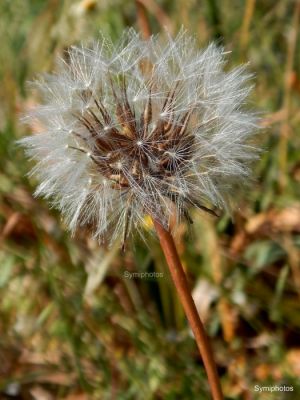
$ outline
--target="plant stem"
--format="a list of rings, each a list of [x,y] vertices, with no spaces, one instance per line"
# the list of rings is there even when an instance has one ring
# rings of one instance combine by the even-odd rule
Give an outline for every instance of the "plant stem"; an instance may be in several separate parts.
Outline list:
[[[242,53],[245,53],[244,52],[247,47],[249,39],[249,30],[252,18],[254,13],[256,0],[247,0],[246,2],[243,20],[241,29],[240,38],[240,48]]]
[[[212,398],[215,400],[223,400],[223,396],[219,379],[211,347],[198,313],[189,289],[185,273],[181,264],[175,245],[173,238],[170,232],[163,227],[159,222],[153,219],[153,222],[163,251],[175,286],[186,315],[192,329],[208,378],[208,380],[212,394]]]
[[[139,27],[142,33],[144,39],[149,39],[151,35],[151,30],[148,17],[144,4],[138,0],[136,0],[137,19]]]

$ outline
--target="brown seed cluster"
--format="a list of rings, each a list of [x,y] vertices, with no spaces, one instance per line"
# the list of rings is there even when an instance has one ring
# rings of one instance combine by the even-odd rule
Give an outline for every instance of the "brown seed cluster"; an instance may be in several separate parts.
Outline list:
[[[90,151],[90,156],[94,163],[97,171],[112,182],[112,187],[117,189],[128,188],[137,184],[141,189],[144,185],[143,181],[146,176],[154,177],[165,183],[172,181],[174,174],[180,173],[192,155],[193,137],[187,132],[192,110],[183,114],[181,118],[174,117],[175,96],[179,85],[175,85],[169,91],[160,110],[155,110],[155,119],[153,112],[153,102],[151,94],[151,83],[149,94],[140,115],[136,115],[133,102],[128,99],[126,83],[124,79],[117,94],[114,82],[110,82],[110,87],[113,95],[115,106],[115,116],[110,115],[102,101],[91,93],[83,93],[82,96],[89,96],[91,105],[86,109],[84,114],[77,117],[81,126],[85,128],[85,133],[74,133],[87,144],[92,139],[93,145]]]

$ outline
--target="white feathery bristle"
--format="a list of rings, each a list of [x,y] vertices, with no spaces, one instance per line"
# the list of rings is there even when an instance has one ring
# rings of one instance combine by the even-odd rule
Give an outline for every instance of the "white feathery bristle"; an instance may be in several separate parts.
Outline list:
[[[74,232],[78,226],[89,224],[94,227],[94,236],[102,241],[109,236],[113,240],[121,234],[126,238],[133,229],[140,231],[145,214],[149,214],[168,228],[171,216],[175,211],[178,219],[186,217],[190,206],[218,208],[232,211],[239,192],[251,178],[251,163],[259,157],[259,150],[255,145],[253,139],[258,130],[256,114],[244,106],[252,86],[248,84],[251,77],[246,66],[240,66],[228,72],[224,72],[225,51],[212,43],[204,50],[197,49],[196,41],[182,29],[174,40],[169,35],[164,42],[157,36],[145,41],[133,29],[124,33],[117,45],[104,38],[96,42],[91,48],[71,47],[65,57],[58,60],[56,73],[45,75],[35,83],[44,100],[25,118],[29,123],[37,120],[44,131],[20,141],[30,157],[38,162],[31,172],[41,181],[35,193],[51,199],[64,215],[70,229]]]

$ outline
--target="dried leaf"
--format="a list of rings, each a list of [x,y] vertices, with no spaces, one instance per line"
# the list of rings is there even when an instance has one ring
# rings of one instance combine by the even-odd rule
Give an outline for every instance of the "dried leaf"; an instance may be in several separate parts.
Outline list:
[[[198,281],[198,282],[194,289],[192,294],[197,310],[200,315],[202,320],[207,320],[209,313],[210,306],[219,296],[219,291],[216,286],[211,284],[208,280],[202,279]]]
[[[261,234],[283,232],[285,233],[290,232],[300,232],[300,208],[297,204],[293,206],[289,207],[278,211],[273,209],[267,212],[261,213],[256,215],[249,219],[245,227],[247,234]]]

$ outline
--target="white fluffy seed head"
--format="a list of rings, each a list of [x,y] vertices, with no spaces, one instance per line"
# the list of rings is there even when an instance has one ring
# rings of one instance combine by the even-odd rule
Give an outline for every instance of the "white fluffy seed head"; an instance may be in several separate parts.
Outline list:
[[[60,59],[55,74],[48,75],[37,84],[44,101],[28,116],[29,121],[37,120],[44,129],[42,133],[21,140],[29,155],[36,160],[37,164],[33,171],[40,181],[36,194],[51,198],[56,206],[62,211],[71,230],[81,225],[88,224],[93,226],[95,236],[100,240],[110,237],[113,241],[122,231],[125,239],[132,230],[141,226],[145,214],[149,214],[167,227],[174,209],[178,218],[187,217],[190,205],[200,208],[210,207],[231,210],[240,188],[245,186],[251,176],[251,162],[258,158],[259,151],[252,141],[257,131],[257,120],[255,114],[246,109],[244,104],[251,88],[248,83],[250,77],[244,65],[224,73],[225,53],[213,43],[202,51],[198,50],[194,39],[182,30],[175,39],[168,37],[164,43],[158,36],[144,42],[133,29],[125,32],[117,46],[103,38],[90,48],[71,47],[65,59]]]

